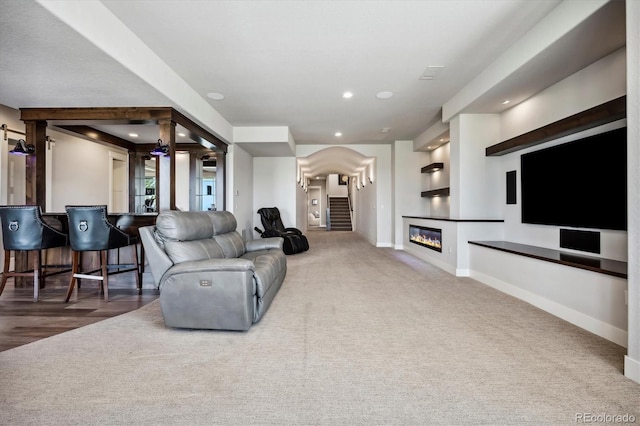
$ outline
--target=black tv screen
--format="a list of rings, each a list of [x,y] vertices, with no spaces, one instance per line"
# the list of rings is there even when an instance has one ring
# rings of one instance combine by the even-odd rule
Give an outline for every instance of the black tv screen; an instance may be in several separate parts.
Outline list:
[[[521,155],[521,179],[522,223],[618,230],[627,230],[627,196],[626,127],[617,129],[549,148]]]

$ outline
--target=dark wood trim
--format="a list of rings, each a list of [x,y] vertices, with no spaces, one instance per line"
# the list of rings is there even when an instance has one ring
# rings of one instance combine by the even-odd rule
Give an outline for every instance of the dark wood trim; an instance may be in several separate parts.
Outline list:
[[[46,203],[46,161],[47,139],[46,135],[47,121],[27,121],[25,124],[25,136],[27,144],[31,144],[35,146],[35,153],[26,157],[26,195],[25,200],[27,204],[37,205],[41,207],[42,211],[45,211]]]
[[[577,132],[622,119],[626,117],[626,95],[547,125],[526,133],[486,148],[486,156],[499,156],[530,147]]]
[[[25,121],[30,120],[46,120],[51,121],[55,120],[88,121],[100,121],[105,124],[107,122],[125,124],[155,124],[162,119],[166,119],[171,120],[173,108],[169,107],[72,107],[70,108],[21,108],[21,120]]]
[[[129,141],[85,125],[58,125],[57,128],[66,130],[89,140],[99,142],[103,142],[123,148],[129,151],[136,151],[137,148],[135,143]]]
[[[504,241],[468,241],[469,244],[480,246],[505,252],[549,262],[591,271],[621,278],[627,279],[627,262],[618,261],[610,259],[587,256],[551,249]]]
[[[158,158],[156,173],[156,203],[158,211],[176,208],[175,201],[175,157],[176,149],[194,151],[201,155],[215,155],[218,163],[217,180],[218,184],[217,193],[224,197],[225,171],[224,163],[228,145],[218,137],[171,107],[74,107],[72,108],[21,108],[21,119],[29,129],[28,123],[37,123],[37,135],[31,130],[32,135],[27,137],[27,142],[36,145],[36,151],[45,152],[39,145],[45,143],[47,122],[63,131],[73,133],[89,140],[103,142],[126,149],[129,153],[130,161],[129,173],[131,181],[135,181],[135,153],[151,151],[156,144],[138,144],[97,130],[89,126],[95,123],[104,124],[147,124],[160,126],[159,138],[169,145],[169,156]],[[36,154],[27,158],[27,202],[38,204],[44,209],[46,201],[45,156]],[[190,139],[195,143],[176,144],[175,133],[176,123],[182,126],[188,131]],[[135,186],[132,192],[130,183],[130,197],[129,206],[135,206]],[[224,206],[224,198],[217,199],[218,206]]]
[[[421,173],[432,173],[443,169],[444,167],[444,163],[440,162],[435,162],[437,163],[433,163],[421,168]]]
[[[421,196],[424,197],[448,196],[450,195],[450,188],[446,187],[448,188],[443,188],[425,191],[421,192]]]
[[[190,138],[206,148],[213,149],[217,148],[223,150],[226,154],[228,145],[216,136],[188,118],[181,113],[175,110],[172,110],[172,120],[176,123],[184,127],[190,131]]]

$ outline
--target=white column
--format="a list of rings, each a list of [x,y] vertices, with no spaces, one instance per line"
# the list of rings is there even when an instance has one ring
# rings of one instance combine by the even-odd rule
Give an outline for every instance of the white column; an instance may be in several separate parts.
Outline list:
[[[499,218],[501,214],[501,200],[500,196],[504,191],[499,169],[498,158],[486,157],[485,148],[499,142],[500,138],[500,116],[496,114],[461,114],[450,121],[450,159],[451,163],[450,172],[450,217],[458,219]]]
[[[624,375],[640,384],[640,195],[638,191],[640,184],[640,62],[640,3],[636,0],[626,0],[627,60],[627,110],[628,144],[628,286],[628,347],[624,367]]]

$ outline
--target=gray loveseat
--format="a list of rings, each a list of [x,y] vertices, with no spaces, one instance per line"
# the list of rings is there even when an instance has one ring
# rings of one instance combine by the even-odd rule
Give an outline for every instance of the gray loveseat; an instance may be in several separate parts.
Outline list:
[[[285,278],[287,268],[285,255],[282,250],[283,240],[279,237],[254,240],[245,242],[236,229],[236,220],[232,213],[224,211],[190,212],[165,211],[158,215],[155,226],[141,227],[139,231],[154,281],[159,286],[161,309],[167,326],[181,328],[239,330],[247,330],[264,315]]]

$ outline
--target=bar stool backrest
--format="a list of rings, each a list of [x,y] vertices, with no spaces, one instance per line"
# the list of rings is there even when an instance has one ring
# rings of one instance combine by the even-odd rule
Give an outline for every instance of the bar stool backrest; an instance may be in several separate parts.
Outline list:
[[[69,240],[72,250],[77,251],[96,251],[105,250],[127,246],[132,242],[129,235],[119,229],[108,221],[107,210],[107,205],[99,205],[95,206],[66,206],[66,210],[69,224]]]
[[[17,206],[0,206],[0,220],[2,228],[2,235],[4,250],[23,251],[37,250],[63,246],[67,245],[67,235],[50,226],[42,220],[41,211],[40,206],[22,205]]]

